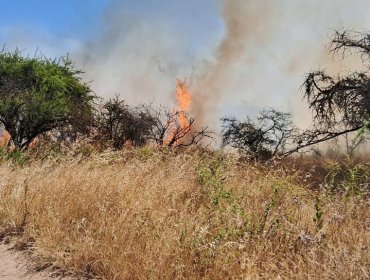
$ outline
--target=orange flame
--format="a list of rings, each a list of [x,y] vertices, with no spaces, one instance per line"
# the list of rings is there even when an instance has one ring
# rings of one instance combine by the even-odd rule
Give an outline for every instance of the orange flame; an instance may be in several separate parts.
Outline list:
[[[177,84],[176,97],[177,103],[173,111],[177,115],[179,127],[178,128],[176,123],[171,124],[165,141],[163,142],[167,145],[174,140],[174,137],[178,136],[177,134],[179,133],[178,129],[180,129],[182,135],[186,134],[190,129],[190,122],[186,114],[190,106],[191,102],[191,94],[186,84],[186,80],[183,81],[177,78]]]
[[[186,113],[188,110],[190,106],[191,100],[191,94],[186,84],[186,81],[182,81],[179,79],[177,79],[177,90],[176,92],[177,106],[180,112],[179,113],[179,123],[181,128],[187,128],[189,125],[189,121],[186,115]]]
[[[10,142],[12,137],[11,136],[8,131],[4,130],[2,133],[2,136],[0,133],[0,148],[3,149],[7,149],[7,148],[11,151],[15,149],[14,145],[9,145]],[[34,138],[28,146],[28,147],[32,149],[36,147],[39,142],[39,140],[38,138]]]
[[[0,148],[4,148],[3,149],[7,147],[11,139],[11,135],[6,131],[3,131],[2,135],[0,135]]]

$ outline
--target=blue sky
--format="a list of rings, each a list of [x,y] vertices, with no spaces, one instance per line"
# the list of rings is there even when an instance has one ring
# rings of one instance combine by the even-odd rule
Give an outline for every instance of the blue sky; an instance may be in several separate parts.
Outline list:
[[[64,0],[60,1],[46,0],[14,0],[10,1],[6,0],[0,0],[1,9],[0,26],[3,28],[9,27],[30,30],[40,30],[44,32],[56,34],[56,36],[89,36],[91,31],[95,29],[100,22],[103,10],[109,5],[109,0]],[[4,40],[4,37],[0,39]]]

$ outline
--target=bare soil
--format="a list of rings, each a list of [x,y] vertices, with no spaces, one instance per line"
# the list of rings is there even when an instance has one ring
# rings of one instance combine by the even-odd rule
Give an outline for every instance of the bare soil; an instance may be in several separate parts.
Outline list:
[[[60,277],[56,278],[51,276],[51,272],[43,271],[45,272],[33,272],[30,268],[30,263],[25,254],[19,251],[11,250],[11,246],[7,245],[0,244],[0,279],[3,280],[54,280],[59,279],[70,280],[72,279],[62,278]]]

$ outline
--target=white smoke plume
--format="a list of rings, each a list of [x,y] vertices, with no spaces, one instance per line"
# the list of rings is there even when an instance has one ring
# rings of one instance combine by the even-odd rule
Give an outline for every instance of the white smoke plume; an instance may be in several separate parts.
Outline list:
[[[315,68],[323,68],[332,73],[344,73],[362,66],[360,60],[353,57],[346,58],[343,62],[340,57],[335,61],[328,53],[327,45],[334,30],[341,29],[346,29],[363,31],[370,30],[370,20],[365,11],[370,7],[370,2],[360,0],[349,2],[344,0],[334,1],[301,1],[287,0],[283,1],[263,0],[259,1],[247,0],[223,0],[221,8],[221,12],[225,26],[225,35],[215,50],[215,60],[199,78],[194,82],[195,98],[195,111],[208,123],[223,113],[241,117],[257,112],[260,107],[273,107],[283,110],[292,112],[299,125],[306,126],[309,122],[311,117],[299,91],[300,86],[304,79],[304,74]]]

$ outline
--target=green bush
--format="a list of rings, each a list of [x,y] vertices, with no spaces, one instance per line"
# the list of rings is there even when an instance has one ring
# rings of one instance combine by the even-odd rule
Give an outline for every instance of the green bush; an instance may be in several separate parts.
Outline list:
[[[94,96],[88,86],[79,79],[78,75],[82,72],[74,69],[72,61],[67,57],[52,60],[41,57],[29,58],[31,57],[23,57],[19,51],[11,52],[2,51],[0,54],[0,122],[12,137],[12,141],[17,149],[21,149],[25,148],[32,142],[34,138],[42,134],[61,127],[72,126],[81,130],[91,119],[93,114],[93,104]]]

